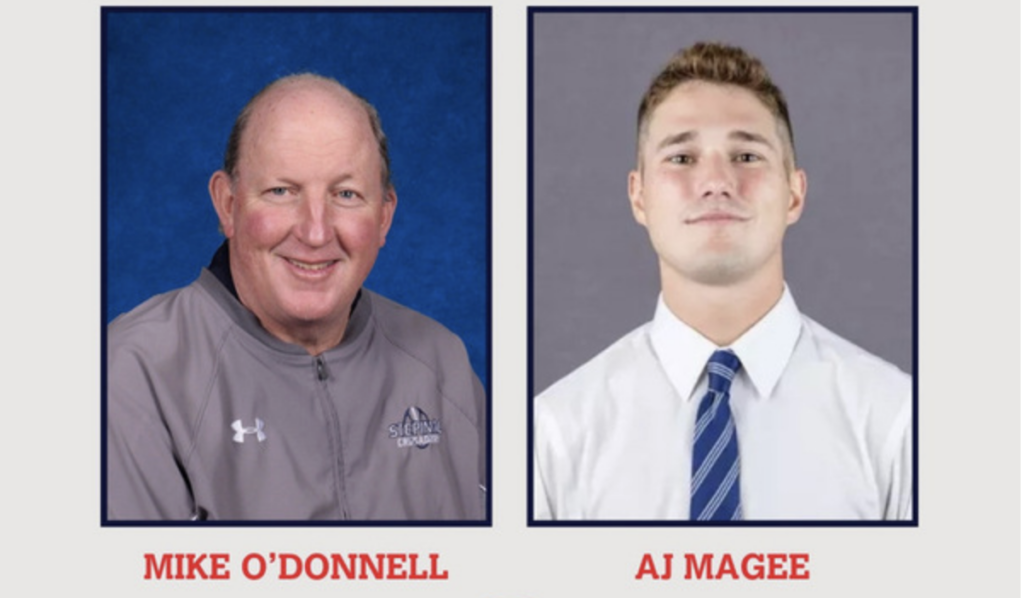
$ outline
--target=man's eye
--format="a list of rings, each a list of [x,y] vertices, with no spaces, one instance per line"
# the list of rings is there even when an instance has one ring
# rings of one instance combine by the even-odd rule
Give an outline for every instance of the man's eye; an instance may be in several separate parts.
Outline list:
[[[694,163],[694,158],[689,155],[684,154],[682,155],[675,155],[670,157],[669,161],[674,164],[690,164]]]
[[[342,199],[349,200],[357,198],[358,194],[354,191],[350,190],[341,190],[337,192],[337,196]]]
[[[269,190],[269,193],[274,196],[282,197],[287,195],[288,189],[284,187],[274,187]]]
[[[761,157],[756,154],[748,152],[743,152],[736,155],[735,161],[740,162],[753,162],[760,161]]]

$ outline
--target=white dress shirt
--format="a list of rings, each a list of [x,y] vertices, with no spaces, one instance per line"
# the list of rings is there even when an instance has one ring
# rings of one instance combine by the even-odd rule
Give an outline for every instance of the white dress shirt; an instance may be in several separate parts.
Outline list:
[[[731,346],[742,365],[729,393],[739,441],[741,499],[746,520],[857,520],[910,519],[912,515],[912,379],[896,367],[850,343],[800,313],[787,287],[774,308]],[[718,347],[674,316],[660,297],[653,320],[633,331],[538,396],[534,403],[534,517],[539,520],[681,520],[689,517],[692,440],[695,415],[707,387],[706,362]]]

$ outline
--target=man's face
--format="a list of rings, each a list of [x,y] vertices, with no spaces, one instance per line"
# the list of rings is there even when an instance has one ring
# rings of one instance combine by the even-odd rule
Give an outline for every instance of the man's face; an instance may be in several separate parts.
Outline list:
[[[303,331],[339,328],[345,325],[352,301],[371,270],[390,225],[396,201],[393,192],[385,190],[381,180],[381,158],[365,112],[355,99],[341,90],[319,82],[285,84],[261,99],[244,132],[235,179],[220,171],[211,180],[211,195],[230,245],[232,274],[240,299],[272,334],[285,340],[302,344]]]
[[[790,158],[778,123],[769,110],[749,91],[738,87],[689,81],[675,88],[650,116],[639,146],[639,170],[629,173],[629,194],[634,217],[648,230],[663,273],[702,285],[723,286],[738,284],[757,276],[778,276],[782,280],[781,246],[785,228],[800,217],[805,191],[804,173],[790,169]]]

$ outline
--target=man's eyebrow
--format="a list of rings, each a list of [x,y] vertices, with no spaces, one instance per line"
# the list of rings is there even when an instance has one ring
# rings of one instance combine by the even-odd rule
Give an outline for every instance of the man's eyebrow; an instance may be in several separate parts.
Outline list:
[[[734,130],[728,134],[729,139],[756,143],[763,144],[773,149],[777,149],[775,147],[767,137],[758,133],[742,130]]]
[[[774,149],[776,149],[769,138],[765,136],[755,132],[744,130],[733,130],[728,135],[728,139],[762,144]],[[686,143],[697,139],[699,135],[697,131],[689,130],[667,136],[658,143],[657,151],[674,145]]]
[[[357,178],[352,172],[343,171],[333,178],[331,180],[331,186],[335,186],[352,181]]]
[[[685,143],[694,140],[697,136],[697,131],[690,130],[674,134],[664,138],[659,143],[656,150],[660,150],[670,146]]]
[[[284,186],[296,187],[300,185],[295,180],[286,176],[270,176],[259,181],[261,185],[268,188]]]

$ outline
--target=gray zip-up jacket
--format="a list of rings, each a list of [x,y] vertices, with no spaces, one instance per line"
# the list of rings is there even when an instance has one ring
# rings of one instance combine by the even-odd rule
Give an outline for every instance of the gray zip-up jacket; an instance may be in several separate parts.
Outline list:
[[[341,344],[315,357],[270,335],[209,269],[190,286],[155,297],[109,324],[107,356],[107,517],[111,520],[336,520],[478,520],[486,518],[486,403],[482,386],[473,373],[462,342],[439,323],[364,289],[360,293]]]

